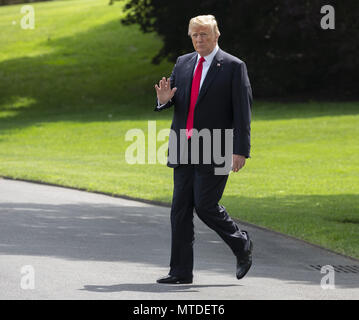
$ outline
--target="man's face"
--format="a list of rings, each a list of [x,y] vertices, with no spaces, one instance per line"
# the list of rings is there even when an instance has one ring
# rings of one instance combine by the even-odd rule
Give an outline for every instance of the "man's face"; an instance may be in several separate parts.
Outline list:
[[[218,40],[218,36],[216,36],[211,26],[200,26],[194,25],[191,29],[191,37],[194,48],[201,56],[206,56],[210,54],[212,52],[216,45]]]

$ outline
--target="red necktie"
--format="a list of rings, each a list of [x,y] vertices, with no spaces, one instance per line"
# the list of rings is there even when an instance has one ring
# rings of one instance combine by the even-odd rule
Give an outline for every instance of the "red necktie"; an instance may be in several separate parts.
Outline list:
[[[195,71],[192,83],[191,92],[189,111],[188,114],[186,128],[186,135],[188,139],[191,137],[193,129],[194,113],[194,111],[199,92],[202,73],[203,67],[203,62],[206,60],[202,57],[201,57]]]

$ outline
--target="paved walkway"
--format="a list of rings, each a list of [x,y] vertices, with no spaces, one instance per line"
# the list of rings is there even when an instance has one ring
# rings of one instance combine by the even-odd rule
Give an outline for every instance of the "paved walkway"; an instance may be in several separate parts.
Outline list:
[[[359,299],[359,261],[346,258],[300,241],[252,226],[241,226],[250,233],[254,242],[254,265],[245,278],[239,281],[235,277],[235,259],[230,250],[215,233],[196,218],[195,222],[196,230],[194,283],[190,285],[158,285],[155,279],[168,273],[170,243],[169,208],[156,206],[87,192],[24,182],[0,179],[0,299]],[[329,276],[310,266],[327,265],[346,267],[340,272],[335,272],[335,289],[324,289],[320,286],[322,277]],[[354,272],[344,272],[347,266],[351,267]]]

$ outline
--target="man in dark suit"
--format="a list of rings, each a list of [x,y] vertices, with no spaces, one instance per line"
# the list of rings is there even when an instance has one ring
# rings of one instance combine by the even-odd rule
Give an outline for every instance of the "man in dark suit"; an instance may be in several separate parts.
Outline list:
[[[170,78],[163,78],[155,86],[157,97],[157,105],[154,111],[161,111],[174,105],[174,112],[169,141],[168,166],[174,168],[174,187],[171,211],[171,233],[172,231],[170,269],[168,275],[157,280],[158,283],[193,283],[193,247],[194,237],[193,214],[194,209],[201,220],[218,234],[230,248],[236,257],[236,275],[238,279],[243,278],[252,265],[252,243],[247,232],[240,229],[230,217],[223,206],[219,204],[227,181],[229,172],[218,174],[215,170],[222,166],[214,158],[212,153],[210,160],[204,161],[203,150],[212,150],[223,154],[223,148],[226,144],[224,132],[230,129],[232,133],[230,148],[231,170],[237,173],[245,164],[246,158],[250,158],[250,130],[252,93],[245,63],[239,59],[225,52],[218,47],[219,30],[214,15],[193,17],[189,24],[189,36],[191,37],[195,52],[181,56],[177,60]],[[203,145],[193,144],[199,140],[197,133],[207,129],[211,140],[201,139]],[[216,130],[221,133],[220,146],[214,144],[214,134]],[[200,159],[193,162],[194,153]]]

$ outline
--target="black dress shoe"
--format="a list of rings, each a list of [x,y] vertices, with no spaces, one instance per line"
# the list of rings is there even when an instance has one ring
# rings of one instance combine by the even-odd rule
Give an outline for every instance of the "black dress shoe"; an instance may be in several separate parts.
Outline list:
[[[236,256],[237,260],[236,275],[237,279],[241,279],[246,275],[250,268],[252,264],[252,253],[253,245],[251,240],[249,238],[248,240],[248,247],[244,255],[238,256]]]
[[[174,276],[168,275],[164,277],[157,280],[157,283],[166,284],[188,284],[192,283],[192,279],[191,277],[185,278]]]

